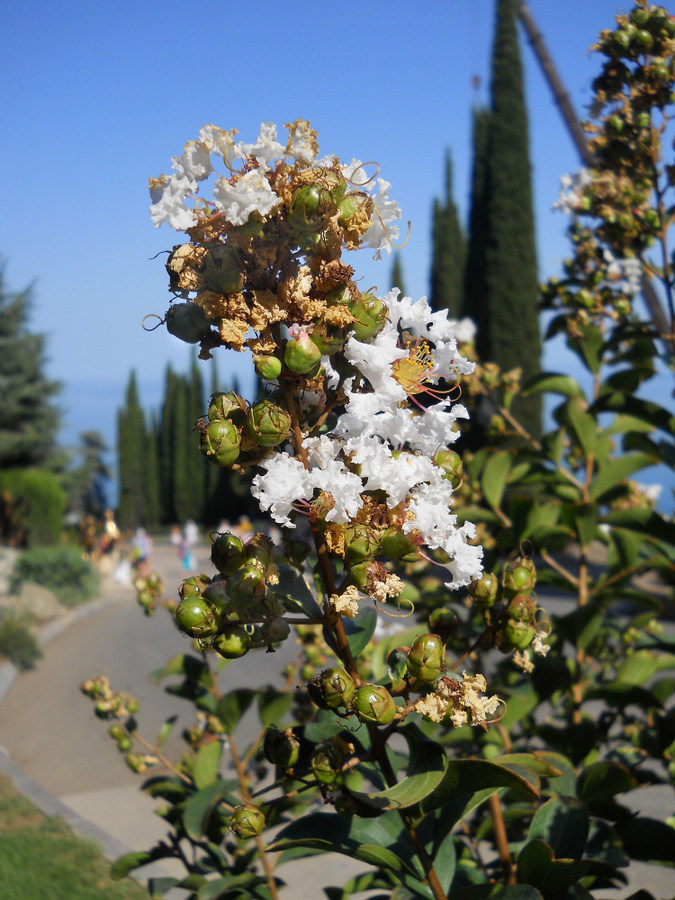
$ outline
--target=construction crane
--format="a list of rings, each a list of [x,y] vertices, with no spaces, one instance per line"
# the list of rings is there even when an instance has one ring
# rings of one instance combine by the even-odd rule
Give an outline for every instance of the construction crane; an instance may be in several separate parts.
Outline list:
[[[593,157],[589,149],[586,134],[561,80],[530,10],[525,0],[517,0],[516,7],[518,17],[524,28],[536,58],[550,87],[568,130],[585,166],[592,167]],[[642,294],[654,324],[671,353],[673,352],[673,327],[666,314],[650,280],[645,274],[642,281]]]

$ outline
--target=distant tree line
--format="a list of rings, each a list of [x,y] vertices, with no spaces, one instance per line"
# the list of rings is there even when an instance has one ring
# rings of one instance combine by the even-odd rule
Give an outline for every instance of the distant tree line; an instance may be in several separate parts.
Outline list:
[[[128,529],[185,523],[189,519],[208,526],[215,526],[224,518],[231,520],[249,512],[250,495],[241,475],[213,464],[200,453],[196,422],[205,415],[208,403],[199,365],[194,357],[187,375],[176,373],[168,365],[165,375],[163,399],[158,411],[147,414],[141,406],[135,371],[131,372],[125,394],[124,404],[118,413],[117,425],[118,477],[119,492],[118,521],[121,528]],[[214,362],[209,395],[218,391],[218,378]]]

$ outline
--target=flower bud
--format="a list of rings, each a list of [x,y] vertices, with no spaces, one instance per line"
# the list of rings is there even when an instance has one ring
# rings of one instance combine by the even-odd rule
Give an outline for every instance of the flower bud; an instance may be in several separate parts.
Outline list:
[[[261,378],[265,380],[276,380],[279,376],[282,370],[282,362],[276,356],[263,356],[254,358],[254,363],[256,374]]]
[[[199,342],[210,330],[210,323],[203,309],[193,302],[173,304],[166,313],[165,320],[167,331],[174,336],[187,343],[194,344]]]
[[[237,459],[240,453],[241,441],[241,434],[234,424],[228,420],[222,419],[215,419],[208,422],[201,434],[200,450],[210,461],[225,467],[232,465]]]
[[[407,658],[407,669],[410,676],[424,683],[432,683],[440,676],[444,663],[445,649],[441,638],[435,634],[426,634],[417,637],[411,646]]]
[[[118,749],[122,752],[127,753],[131,748],[133,743],[131,739],[128,735],[124,734],[117,739],[117,743]]]
[[[496,576],[490,573],[485,572],[480,578],[473,581],[469,587],[469,591],[475,602],[481,609],[487,609],[493,607],[496,601],[498,590],[498,580]]]
[[[355,685],[350,675],[342,667],[330,667],[322,672],[308,683],[308,693],[317,706],[324,709],[332,709],[345,708],[349,706],[355,694]]]
[[[124,728],[119,724],[112,724],[108,730],[109,735],[115,740],[117,741],[126,736],[126,732]]]
[[[503,574],[502,579],[503,590],[506,597],[512,597],[517,594],[527,594],[533,592],[536,582],[536,570],[534,564],[531,559],[524,557],[520,557],[515,560]]]
[[[126,701],[126,708],[128,713],[132,716],[138,712],[140,708],[140,702],[136,698],[132,697],[128,697]],[[135,725],[133,729],[131,723],[127,721],[127,728],[130,728],[131,730],[135,730]]]
[[[362,722],[378,725],[387,725],[396,717],[396,704],[386,688],[380,685],[372,684],[363,684],[356,690],[352,705],[354,711]]]
[[[364,294],[360,299],[351,303],[348,308],[355,320],[351,327],[357,340],[366,341],[378,334],[382,329],[386,320],[388,311],[385,303],[374,295]]]
[[[133,771],[139,773],[141,772],[144,766],[143,759],[140,755],[132,753],[127,753],[125,760],[128,767]]]
[[[239,658],[246,654],[249,650],[251,645],[251,640],[249,635],[243,627],[239,625],[233,624],[224,627],[221,633],[216,636],[213,642],[214,649],[223,657],[227,659],[234,659]]]
[[[263,754],[269,762],[284,770],[292,768],[298,761],[300,749],[300,741],[290,728],[280,731],[274,727],[269,727],[265,734],[263,745]]]
[[[211,550],[211,561],[218,571],[222,574],[228,576],[232,575],[244,564],[246,557],[244,550],[243,543],[239,537],[229,532],[225,532],[217,535],[213,542]]]
[[[344,535],[345,557],[349,563],[354,564],[361,563],[368,559],[372,559],[378,552],[379,546],[379,542],[376,534],[373,529],[366,525],[357,524],[348,526],[344,530]]]
[[[240,839],[244,840],[252,838],[261,834],[264,829],[265,823],[265,817],[263,811],[258,807],[251,803],[245,803],[235,808],[230,821],[230,828]]]
[[[284,350],[284,361],[289,370],[298,374],[306,374],[310,372],[320,363],[321,353],[318,347],[309,336],[306,331],[301,329],[296,336],[289,339]]]
[[[463,464],[459,454],[451,450],[444,450],[436,453],[433,458],[433,462],[438,466],[443,469],[445,473],[442,477],[450,482],[451,486],[456,489],[461,483],[463,476]]]
[[[339,745],[331,741],[324,741],[316,745],[312,755],[311,762],[312,769],[317,781],[323,784],[331,784],[336,781],[341,771],[344,761],[344,751]]]
[[[250,407],[246,420],[246,428],[257,444],[264,447],[270,447],[278,445],[288,438],[291,428],[291,419],[289,414],[279,405],[269,400],[260,400]]]
[[[205,638],[217,634],[221,621],[221,615],[215,606],[200,597],[180,601],[174,613],[175,620],[180,630],[194,638]]]

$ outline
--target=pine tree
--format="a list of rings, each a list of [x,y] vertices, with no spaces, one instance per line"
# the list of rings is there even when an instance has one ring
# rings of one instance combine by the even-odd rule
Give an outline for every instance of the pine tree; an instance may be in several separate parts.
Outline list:
[[[132,529],[145,524],[144,484],[146,457],[146,432],[144,415],[139,401],[135,371],[132,370],[127,387],[124,406],[118,413],[118,425],[117,429],[119,497],[118,520],[121,528]]]
[[[395,252],[391,275],[390,284],[391,288],[399,288],[401,296],[409,296],[405,286],[401,257],[399,252]]]
[[[434,200],[432,223],[432,256],[430,304],[434,310],[447,309],[451,318],[459,318],[463,303],[463,286],[466,249],[466,240],[460,224],[457,208],[453,198],[452,165],[450,153],[446,150],[445,165],[445,195],[442,201]]]
[[[486,244],[485,268],[488,308],[483,325],[484,335],[480,340],[490,349],[483,357],[498,363],[503,370],[521,367],[524,382],[538,370],[541,345],[539,333],[537,267],[526,105],[524,96],[523,77],[516,23],[516,0],[497,0],[496,29],[492,60],[491,99],[492,105],[488,141],[488,238]],[[539,399],[535,397],[523,402],[514,410],[527,430],[536,435],[541,430],[541,409]]]
[[[17,293],[8,293],[4,286],[4,273],[0,267],[0,395],[2,399],[0,406],[0,468],[23,468],[35,466],[44,467],[54,452],[56,436],[59,428],[59,413],[51,402],[60,389],[59,383],[46,379],[44,372],[45,363],[44,336],[28,332],[27,324],[32,298],[31,287]]]

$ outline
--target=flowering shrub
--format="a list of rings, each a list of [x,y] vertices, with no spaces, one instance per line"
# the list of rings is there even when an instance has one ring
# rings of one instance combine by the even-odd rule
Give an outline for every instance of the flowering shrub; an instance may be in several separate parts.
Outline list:
[[[359,162],[317,157],[317,136],[305,121],[290,124],[285,145],[268,123],[252,145],[210,125],[173,160],[174,174],[151,180],[152,217],[187,233],[188,241],[173,248],[166,264],[175,301],[165,316],[167,328],[208,356],[220,345],[251,353],[267,393],[253,404],[232,392],[215,395],[199,427],[201,450],[212,462],[242,472],[254,466],[253,493],[284,537],[214,535],[211,557],[215,573],[190,577],[180,586],[178,603],[165,600],[157,577],[138,580],[139,601],[148,614],[165,604],[195,648],[170,660],[157,678],[179,677],[168,689],[194,702],[198,720],[183,734],[192,751],[175,764],[161,752],[171,719],[153,744],[137,731],[136,702],[95,678],[83,684],[132,768],[143,773],[161,761],[171,773],[150,777],[145,789],[163,800],[170,835],[150,851],[122,857],[114,866],[120,876],[149,861],[173,856],[186,866],[186,878],[154,880],[153,897],[177,885],[196,898],[279,897],[285,864],[306,855],[334,850],[369,866],[327,896],[341,899],[372,888],[380,898],[580,898],[625,880],[620,870],[633,858],[675,864],[672,825],[632,813],[615,798],[642,785],[672,783],[675,725],[668,699],[673,684],[656,673],[675,667],[675,645],[657,626],[658,601],[631,579],[648,570],[671,574],[675,560],[674,528],[644,500],[636,501],[628,476],[655,461],[672,461],[669,412],[632,394],[652,373],[658,335],[632,312],[637,273],[658,274],[669,297],[673,279],[667,252],[654,264],[646,222],[664,249],[670,217],[667,199],[675,169],[658,163],[673,87],[673,23],[669,16],[640,2],[598,46],[608,59],[596,86],[599,114],[593,146],[598,168],[569,183],[563,203],[576,215],[570,230],[575,252],[563,280],[546,286],[545,303],[558,311],[549,333],[562,333],[593,377],[592,397],[568,374],[544,373],[522,389],[561,394],[552,431],[535,441],[509,412],[520,378],[471,361],[471,328],[393,291],[384,297],[359,289],[343,252],[368,245],[379,256],[397,236],[398,207],[388,198],[389,185]],[[217,674],[246,653],[278,648],[294,632],[299,650],[278,684],[223,690]],[[491,445],[461,459],[452,448],[469,413],[458,401],[460,381],[468,406],[488,393],[495,407]],[[548,619],[534,591],[544,584],[569,593],[576,602],[562,615]],[[255,700],[262,730],[243,751],[234,732]],[[596,573],[591,570],[591,551],[599,541],[607,549]],[[375,628],[394,617],[406,628],[389,633]]]

